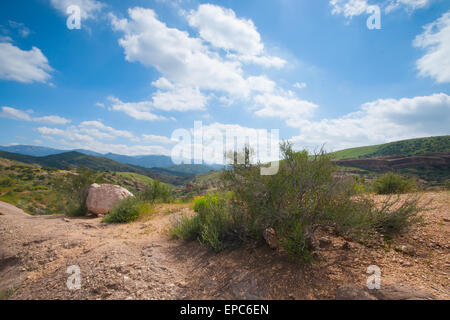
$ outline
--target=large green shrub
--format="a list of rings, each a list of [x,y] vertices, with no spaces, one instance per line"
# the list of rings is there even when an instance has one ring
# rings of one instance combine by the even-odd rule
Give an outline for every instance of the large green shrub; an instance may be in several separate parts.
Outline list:
[[[391,172],[389,172],[382,175],[376,179],[373,186],[376,193],[379,194],[395,194],[406,193],[412,191],[416,189],[416,184],[414,178],[406,178],[401,175]]]
[[[223,249],[231,242],[260,242],[266,229],[273,228],[283,249],[295,257],[305,261],[312,260],[315,243],[315,233],[318,228],[327,226],[333,228],[338,233],[360,238],[368,237],[376,231],[394,234],[403,230],[417,221],[416,217],[420,209],[417,201],[399,198],[382,200],[378,204],[371,196],[364,193],[354,185],[358,183],[354,178],[336,175],[336,168],[332,163],[328,155],[322,152],[310,156],[307,151],[294,152],[290,143],[282,143],[281,148],[283,159],[279,164],[279,172],[271,176],[260,175],[261,164],[250,164],[251,152],[248,148],[239,157],[244,160],[242,164],[236,163],[223,173],[222,180],[228,196],[225,200],[209,197],[197,199],[194,203],[194,209],[198,214],[191,218],[186,218],[176,225],[173,232],[177,237],[187,239],[198,239],[204,244],[217,251]]]

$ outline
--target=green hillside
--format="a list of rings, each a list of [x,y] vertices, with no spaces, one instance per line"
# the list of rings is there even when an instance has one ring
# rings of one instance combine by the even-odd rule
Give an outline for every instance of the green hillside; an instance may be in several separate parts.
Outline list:
[[[397,155],[395,156],[409,156],[440,152],[446,152],[450,151],[450,135],[442,136],[412,139],[371,146],[367,146],[342,150],[330,154],[333,160],[353,159],[362,158],[366,158]]]

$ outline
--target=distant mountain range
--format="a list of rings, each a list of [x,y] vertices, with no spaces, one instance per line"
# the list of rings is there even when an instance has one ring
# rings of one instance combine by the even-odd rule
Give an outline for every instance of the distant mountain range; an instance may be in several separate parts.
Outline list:
[[[111,153],[103,154],[88,150],[83,149],[67,150],[62,150],[39,146],[23,145],[15,145],[13,146],[0,146],[0,151],[4,151],[24,155],[38,157],[43,157],[65,153],[72,152],[77,152],[86,155],[106,158],[120,163],[147,168],[165,168],[169,170],[181,173],[198,174],[206,173],[212,170],[220,169],[224,166],[218,165],[209,165],[205,164],[201,165],[193,165],[189,164],[181,165],[175,165],[172,160],[171,157],[162,155],[147,155],[129,156]]]

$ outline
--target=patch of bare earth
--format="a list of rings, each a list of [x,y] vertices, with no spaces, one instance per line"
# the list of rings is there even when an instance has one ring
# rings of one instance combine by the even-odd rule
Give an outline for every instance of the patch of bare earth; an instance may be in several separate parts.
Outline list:
[[[317,262],[309,266],[294,262],[283,254],[272,250],[266,246],[241,248],[216,254],[204,249],[197,242],[185,243],[170,240],[168,230],[176,217],[185,214],[193,214],[190,208],[178,205],[160,205],[152,217],[131,224],[107,225],[98,218],[66,218],[62,216],[29,216],[11,205],[0,203],[0,290],[13,289],[11,299],[335,299],[337,288],[353,284],[363,289],[369,276],[366,272],[369,265],[376,265],[381,269],[382,288],[401,283],[418,292],[423,292],[425,298],[449,299],[450,283],[450,236],[450,192],[424,193],[424,201],[431,201],[432,209],[423,213],[426,223],[387,243],[379,240],[370,247],[323,232],[319,236],[321,242],[317,252]],[[66,284],[68,277],[67,266],[79,265],[81,273],[81,290],[69,290]]]

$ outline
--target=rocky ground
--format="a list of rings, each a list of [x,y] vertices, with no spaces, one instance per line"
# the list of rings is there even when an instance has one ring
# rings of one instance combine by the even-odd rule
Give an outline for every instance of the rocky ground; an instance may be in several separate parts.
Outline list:
[[[424,193],[424,201],[431,200],[433,208],[423,213],[425,224],[388,243],[380,239],[370,247],[338,237],[324,231],[319,235],[320,245],[317,252],[317,262],[305,267],[291,260],[282,253],[272,250],[268,246],[242,248],[217,254],[204,250],[197,242],[186,243],[169,240],[168,229],[178,215],[193,213],[188,207],[177,205],[162,205],[156,208],[156,213],[146,220],[124,225],[109,225],[102,223],[100,218],[68,218],[61,216],[29,216],[11,205],[0,202],[0,289],[4,298],[15,299],[369,299],[450,299],[450,192]],[[379,266],[381,273],[381,290],[364,290],[368,276],[366,272],[370,265]],[[79,266],[81,278],[81,289],[69,290],[66,282],[71,275],[66,269],[73,265]]]

